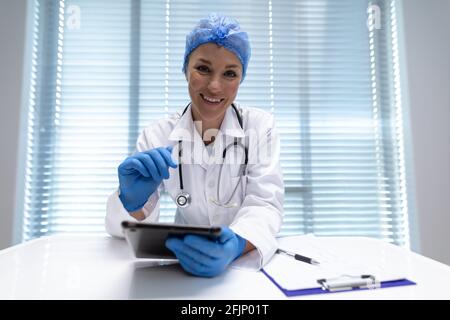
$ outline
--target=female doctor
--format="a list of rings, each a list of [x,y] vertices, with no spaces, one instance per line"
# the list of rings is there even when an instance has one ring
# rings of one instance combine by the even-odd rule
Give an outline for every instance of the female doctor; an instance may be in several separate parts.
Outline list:
[[[174,252],[184,270],[193,275],[211,277],[221,273],[232,263],[238,267],[261,269],[277,249],[276,236],[282,224],[284,188],[279,161],[279,140],[272,115],[256,108],[241,108],[234,102],[241,82],[245,77],[250,55],[250,46],[247,33],[242,31],[237,21],[221,15],[212,14],[201,19],[195,28],[187,35],[183,68],[191,101],[182,111],[147,127],[137,139],[137,152],[123,161],[118,168],[119,188],[107,200],[106,231],[114,236],[122,237],[121,221],[158,222],[160,193],[166,190],[178,206],[175,223],[181,224],[222,226],[223,231],[219,239],[215,241],[197,235],[187,235],[183,239],[169,238],[165,245]]]

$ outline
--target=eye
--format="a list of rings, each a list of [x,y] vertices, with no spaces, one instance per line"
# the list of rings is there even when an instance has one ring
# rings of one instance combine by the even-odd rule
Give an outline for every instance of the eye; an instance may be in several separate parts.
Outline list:
[[[199,65],[201,66],[197,66],[196,69],[201,72],[204,73],[205,73],[209,72],[209,68],[208,67],[204,65]]]
[[[235,71],[229,70],[224,73],[224,74],[226,77],[233,78],[237,77],[237,73]]]

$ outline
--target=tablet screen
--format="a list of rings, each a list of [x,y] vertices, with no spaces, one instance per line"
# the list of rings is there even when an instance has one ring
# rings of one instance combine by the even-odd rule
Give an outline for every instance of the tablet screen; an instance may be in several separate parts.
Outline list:
[[[221,232],[221,228],[216,226],[204,226],[182,225],[166,223],[139,223],[125,221],[122,222],[122,226],[126,240],[131,247],[134,253],[137,258],[170,259],[176,259],[176,258],[172,251],[166,248],[165,243],[168,236],[183,237],[187,234],[193,234],[205,236],[213,238],[217,238]]]

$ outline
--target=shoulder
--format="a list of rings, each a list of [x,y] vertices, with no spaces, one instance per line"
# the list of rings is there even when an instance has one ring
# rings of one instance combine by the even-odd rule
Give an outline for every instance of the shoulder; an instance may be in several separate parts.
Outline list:
[[[150,123],[144,128],[143,132],[146,133],[158,134],[166,135],[171,132],[179,120],[181,116],[180,112],[176,112],[168,115],[167,117],[156,120]]]
[[[163,146],[167,146],[169,142],[168,138],[173,129],[179,120],[181,116],[180,112],[176,112],[171,114],[164,118],[159,119],[149,123],[142,131],[138,138],[137,145],[137,150],[142,151],[154,148]]]
[[[274,126],[274,115],[260,108],[243,106],[239,105],[240,111],[241,109],[244,126],[246,130],[255,128],[256,129],[260,129]]]

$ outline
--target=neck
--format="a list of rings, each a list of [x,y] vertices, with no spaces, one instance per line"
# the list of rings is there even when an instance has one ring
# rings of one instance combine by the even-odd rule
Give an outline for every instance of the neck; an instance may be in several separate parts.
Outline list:
[[[197,132],[201,135],[202,139],[206,145],[212,143],[217,135],[224,118],[225,113],[218,118],[209,121],[202,119],[200,115],[192,108],[192,115]]]

